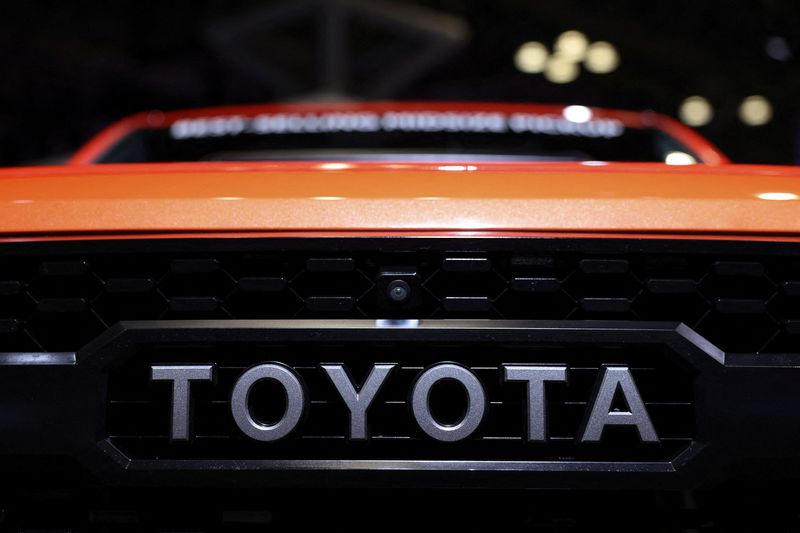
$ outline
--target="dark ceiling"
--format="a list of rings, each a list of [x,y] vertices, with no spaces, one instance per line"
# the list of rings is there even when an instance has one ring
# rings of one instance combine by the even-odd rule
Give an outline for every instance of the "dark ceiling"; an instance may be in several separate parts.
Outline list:
[[[136,111],[320,97],[333,94],[355,98],[374,98],[559,102],[634,109],[650,108],[675,116],[684,97],[702,95],[714,106],[714,119],[698,129],[738,162],[794,163],[800,161],[798,144],[800,77],[800,4],[795,0],[680,1],[646,2],[627,0],[492,1],[444,0],[409,2],[363,0],[266,2],[250,0],[174,0],[167,2],[116,0],[110,2],[29,0],[5,7],[0,22],[0,165],[59,160],[111,121]],[[580,30],[593,41],[610,41],[620,53],[620,67],[605,76],[584,71],[573,83],[553,84],[539,74],[523,74],[514,67],[513,55],[521,43],[532,40],[550,44],[565,30]],[[765,126],[745,126],[736,112],[743,97],[763,94],[772,104],[775,116]],[[789,46],[776,58],[767,55],[767,43],[772,36]]]

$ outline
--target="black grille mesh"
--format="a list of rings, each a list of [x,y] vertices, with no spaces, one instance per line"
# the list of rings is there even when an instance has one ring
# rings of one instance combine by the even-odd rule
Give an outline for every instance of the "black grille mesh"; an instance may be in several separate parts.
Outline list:
[[[261,241],[221,247],[212,242],[96,244],[54,253],[52,245],[40,245],[30,252],[5,254],[0,258],[0,351],[75,351],[119,320],[237,318],[453,318],[662,320],[684,322],[726,352],[800,353],[800,259],[797,248],[786,244],[774,250],[762,246],[757,253],[745,252],[753,243],[653,242],[641,247],[628,241],[583,242],[522,239],[462,241],[412,238],[404,240],[357,239],[287,245]],[[404,304],[391,304],[386,297],[386,284],[395,278],[409,281],[413,296]]]

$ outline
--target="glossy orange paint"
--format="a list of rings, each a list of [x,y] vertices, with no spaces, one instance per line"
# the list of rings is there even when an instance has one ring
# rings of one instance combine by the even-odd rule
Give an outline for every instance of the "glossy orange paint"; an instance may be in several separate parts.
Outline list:
[[[0,239],[56,238],[60,236],[158,235],[335,234],[463,234],[486,235],[525,234],[575,234],[661,236],[667,235],[772,238],[800,237],[800,168],[730,165],[714,167],[699,165],[677,167],[660,164],[548,163],[439,164],[319,163],[208,163],[39,167],[0,170]]]
[[[551,114],[561,116],[566,105],[556,105],[465,102],[364,102],[354,103],[344,102],[340,103],[299,103],[217,107],[167,112],[153,111],[140,113],[116,122],[101,132],[77,152],[67,163],[76,165],[91,164],[122,138],[136,130],[151,128],[167,128],[179,119],[224,116],[234,116],[253,117],[263,113],[316,113],[336,111],[340,112],[425,111],[483,112]],[[669,117],[650,111],[639,112],[591,108],[594,117],[618,119],[626,128],[657,128],[671,135],[700,157],[703,163],[713,165],[729,163],[727,157],[707,140],[689,128]]]

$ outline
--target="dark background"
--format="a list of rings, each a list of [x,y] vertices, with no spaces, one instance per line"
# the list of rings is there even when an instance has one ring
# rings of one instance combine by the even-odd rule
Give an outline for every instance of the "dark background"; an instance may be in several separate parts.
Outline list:
[[[682,99],[702,94],[716,110],[712,122],[698,129],[738,162],[794,164],[800,160],[798,145],[800,77],[800,3],[796,0],[660,1],[622,0],[586,1],[438,0],[423,2],[378,1],[338,1],[174,0],[158,2],[116,0],[103,2],[32,0],[2,3],[0,33],[0,165],[54,161],[75,149],[109,122],[140,110],[327,97],[556,102],[636,109],[650,108],[676,117]],[[513,54],[524,41],[535,40],[549,45],[565,30],[581,30],[592,41],[604,40],[613,43],[622,58],[618,70],[604,76],[583,71],[575,82],[561,85],[549,82],[540,74],[523,74],[514,67]],[[741,100],[751,94],[765,95],[773,105],[774,118],[765,126],[745,126],[736,113]],[[767,39],[778,35],[788,43],[789,56],[775,60],[766,53]]]

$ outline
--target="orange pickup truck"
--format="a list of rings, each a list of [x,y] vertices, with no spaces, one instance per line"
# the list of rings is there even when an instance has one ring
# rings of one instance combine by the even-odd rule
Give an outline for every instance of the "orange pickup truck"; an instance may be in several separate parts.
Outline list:
[[[117,488],[147,499],[142,487],[183,489],[199,502],[212,492],[217,503],[243,490],[324,487],[688,489],[741,481],[800,477],[800,408],[800,335],[800,172],[796,168],[735,165],[698,134],[657,113],[514,104],[388,102],[249,106],[135,115],[100,133],[63,166],[0,170],[0,466],[12,482]]]

